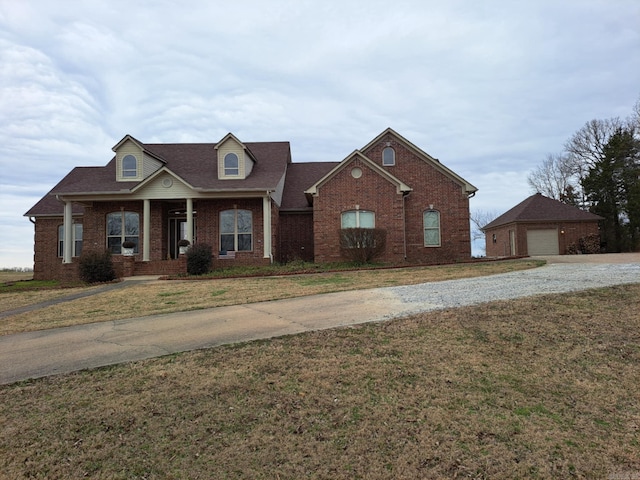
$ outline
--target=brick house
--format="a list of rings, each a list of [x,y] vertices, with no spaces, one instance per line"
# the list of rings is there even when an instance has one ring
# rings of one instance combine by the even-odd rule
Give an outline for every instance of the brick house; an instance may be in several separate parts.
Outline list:
[[[484,228],[486,247],[486,255],[490,257],[517,256],[556,255],[569,253],[570,249],[580,244],[581,240],[593,235],[599,236],[599,222],[602,217],[537,193],[524,200],[488,224]]]
[[[384,228],[387,236],[386,248],[380,260],[386,262],[445,263],[470,257],[469,200],[476,188],[391,129],[387,129],[365,146],[339,162],[292,163],[289,142],[243,142],[231,133],[216,143],[184,144],[146,144],[128,135],[112,148],[116,155],[104,167],[76,167],[26,213],[35,226],[34,279],[77,279],[77,259],[82,252],[111,250],[118,275],[169,274],[187,271],[178,244],[180,240],[211,245],[214,253],[214,267],[237,264],[256,265],[299,259],[318,262],[341,261],[339,244],[341,227]],[[131,252],[122,247],[125,240],[134,246]]]

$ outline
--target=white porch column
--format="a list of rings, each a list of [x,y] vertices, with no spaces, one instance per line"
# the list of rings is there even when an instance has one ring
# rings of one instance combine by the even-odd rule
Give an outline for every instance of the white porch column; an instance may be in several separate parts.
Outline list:
[[[193,243],[193,203],[193,198],[187,198],[186,201],[187,216],[186,227],[186,238],[192,245]]]
[[[64,206],[63,225],[64,236],[63,247],[63,263],[72,263],[73,249],[74,240],[73,237],[72,202],[65,202]]]
[[[263,239],[264,249],[263,258],[272,258],[271,242],[272,236],[271,211],[271,199],[269,194],[263,197]]]
[[[149,261],[150,259],[150,220],[150,200],[146,198],[143,202],[143,247],[142,245],[143,253],[143,261]]]

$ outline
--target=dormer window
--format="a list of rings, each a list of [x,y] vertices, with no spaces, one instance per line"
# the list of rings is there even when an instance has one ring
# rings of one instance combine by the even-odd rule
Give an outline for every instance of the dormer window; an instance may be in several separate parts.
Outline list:
[[[138,176],[137,159],[134,155],[128,154],[123,157],[122,162],[122,178],[134,178]]]
[[[234,153],[227,153],[224,158],[224,176],[239,176],[239,160],[238,156]]]
[[[391,147],[387,147],[383,149],[382,156],[382,160],[383,166],[391,166],[395,165],[395,152],[393,148]]]

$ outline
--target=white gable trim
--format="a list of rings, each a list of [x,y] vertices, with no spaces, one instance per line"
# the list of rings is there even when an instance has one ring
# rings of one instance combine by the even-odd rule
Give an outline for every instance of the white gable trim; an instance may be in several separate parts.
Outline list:
[[[356,158],[358,158],[370,168],[378,174],[396,186],[398,193],[410,192],[413,189],[368,158],[359,150],[356,150],[343,160],[335,167],[317,182],[304,192],[305,194],[317,196],[318,192],[318,188],[332,178],[339,172],[348,166]]]
[[[437,159],[433,157],[415,145],[391,128],[387,128],[370,142],[360,150],[365,151],[382,141],[385,136],[390,135],[394,137],[426,162],[433,166],[433,167],[463,186],[464,190],[467,194],[475,193],[478,189],[461,177],[445,166]]]

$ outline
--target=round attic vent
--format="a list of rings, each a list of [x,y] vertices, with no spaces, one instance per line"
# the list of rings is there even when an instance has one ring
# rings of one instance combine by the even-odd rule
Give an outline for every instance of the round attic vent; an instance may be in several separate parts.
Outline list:
[[[352,177],[357,179],[361,177],[363,172],[362,171],[359,167],[354,167],[351,171],[351,173]]]
[[[168,188],[172,186],[173,182],[174,181],[170,178],[164,178],[162,181],[162,186],[166,188]]]

